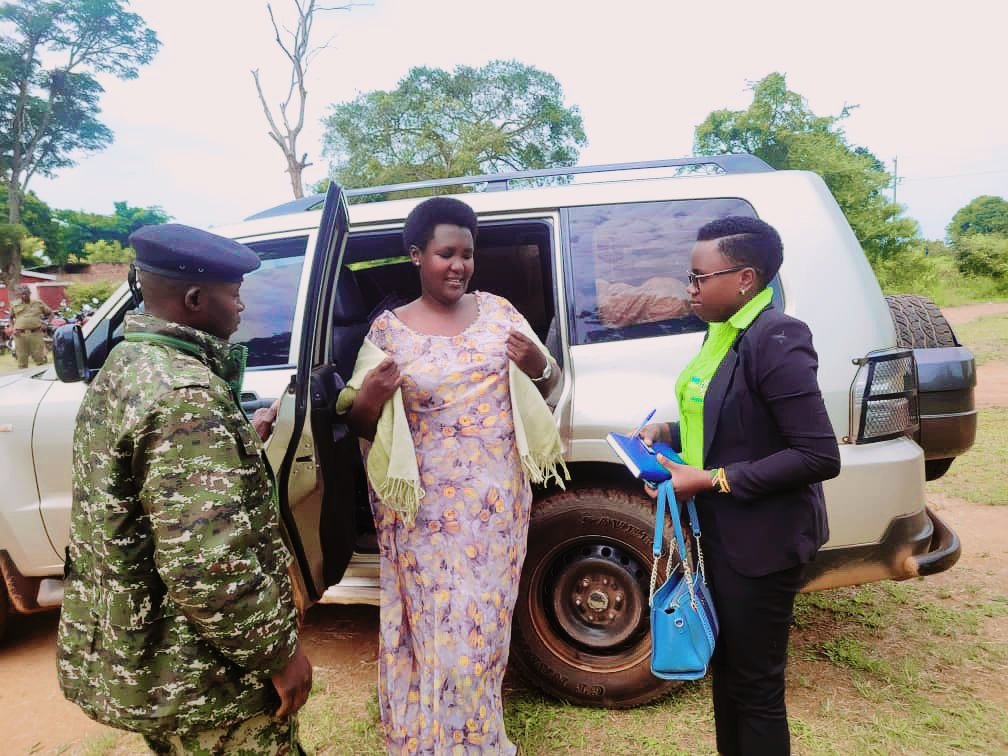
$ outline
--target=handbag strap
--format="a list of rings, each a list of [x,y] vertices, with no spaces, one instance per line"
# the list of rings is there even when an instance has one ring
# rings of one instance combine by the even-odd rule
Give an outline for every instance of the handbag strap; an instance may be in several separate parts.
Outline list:
[[[675,537],[672,550],[678,549],[691,598],[691,604],[695,610],[697,607],[693,581],[693,570],[686,547],[685,541],[680,522],[680,512],[674,489],[670,479],[659,484],[658,503],[653,544],[653,561],[650,592],[650,597],[654,596],[657,577],[658,562],[663,550],[663,541],[665,512],[669,513]],[[697,564],[702,578],[706,584],[705,568],[700,544],[701,532],[695,501],[691,498],[687,503],[687,509],[697,550]]]

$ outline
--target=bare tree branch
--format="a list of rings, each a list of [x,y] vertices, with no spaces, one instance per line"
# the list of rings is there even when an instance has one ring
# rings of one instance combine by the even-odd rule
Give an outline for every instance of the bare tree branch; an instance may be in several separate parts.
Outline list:
[[[349,11],[357,7],[371,4],[354,2],[337,5],[319,5],[316,0],[292,0],[297,13],[297,24],[293,31],[278,24],[271,4],[267,2],[267,10],[274,33],[275,41],[290,65],[290,77],[285,98],[278,103],[275,112],[270,106],[263,91],[258,69],[252,71],[258,98],[269,126],[269,136],[283,152],[295,198],[302,198],[304,193],[302,174],[304,168],[311,165],[305,152],[298,158],[297,140],[304,126],[308,91],[305,82],[309,61],[320,51],[328,47],[334,36],[321,46],[311,48],[310,41],[313,26],[317,13],[332,11]]]

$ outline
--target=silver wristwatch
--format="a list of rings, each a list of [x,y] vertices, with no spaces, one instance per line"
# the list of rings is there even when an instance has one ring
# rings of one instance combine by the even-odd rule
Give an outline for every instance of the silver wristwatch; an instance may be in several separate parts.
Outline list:
[[[539,383],[547,380],[551,377],[552,373],[552,367],[551,363],[549,359],[547,359],[545,367],[541,376],[537,378],[532,378],[531,380],[536,383]]]

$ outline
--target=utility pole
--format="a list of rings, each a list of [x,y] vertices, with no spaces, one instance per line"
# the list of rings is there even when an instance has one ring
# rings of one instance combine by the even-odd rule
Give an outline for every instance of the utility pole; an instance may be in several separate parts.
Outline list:
[[[894,165],[893,184],[893,196],[892,200],[894,205],[896,204],[896,190],[898,182],[898,157],[894,157],[893,160]]]

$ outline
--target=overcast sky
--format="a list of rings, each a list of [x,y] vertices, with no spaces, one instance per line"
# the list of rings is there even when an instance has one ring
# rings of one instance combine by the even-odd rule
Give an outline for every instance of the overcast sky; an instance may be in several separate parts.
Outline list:
[[[998,0],[945,3],[846,0],[842,2],[733,2],[541,0],[374,0],[372,6],[323,15],[314,29],[318,41],[332,40],[309,69],[307,122],[299,144],[315,163],[304,174],[310,184],[328,173],[321,152],[321,120],[331,103],[349,100],[364,91],[393,88],[411,66],[479,66],[495,58],[513,58],[552,73],[562,83],[567,103],[580,107],[589,143],[581,152],[581,164],[676,157],[691,154],[693,129],[715,108],[745,108],[752,97],[746,85],[775,70],[786,74],[789,88],[804,95],[817,115],[836,114],[846,104],[860,105],[845,123],[850,143],[868,147],[890,167],[895,156],[902,182],[896,196],[929,238],[940,238],[954,211],[979,194],[1008,195],[1008,108],[1004,78],[1008,3]],[[204,226],[221,225],[292,198],[282,156],[269,138],[249,69],[260,68],[269,97],[280,100],[289,72],[273,40],[264,1],[254,0],[135,0],[129,5],[158,33],[164,47],[135,81],[105,80],[102,117],[115,134],[114,145],[50,179],[35,179],[30,187],[52,206],[110,213],[118,199],[136,206],[160,205],[178,221]],[[290,0],[274,0],[278,16],[290,19]]]

